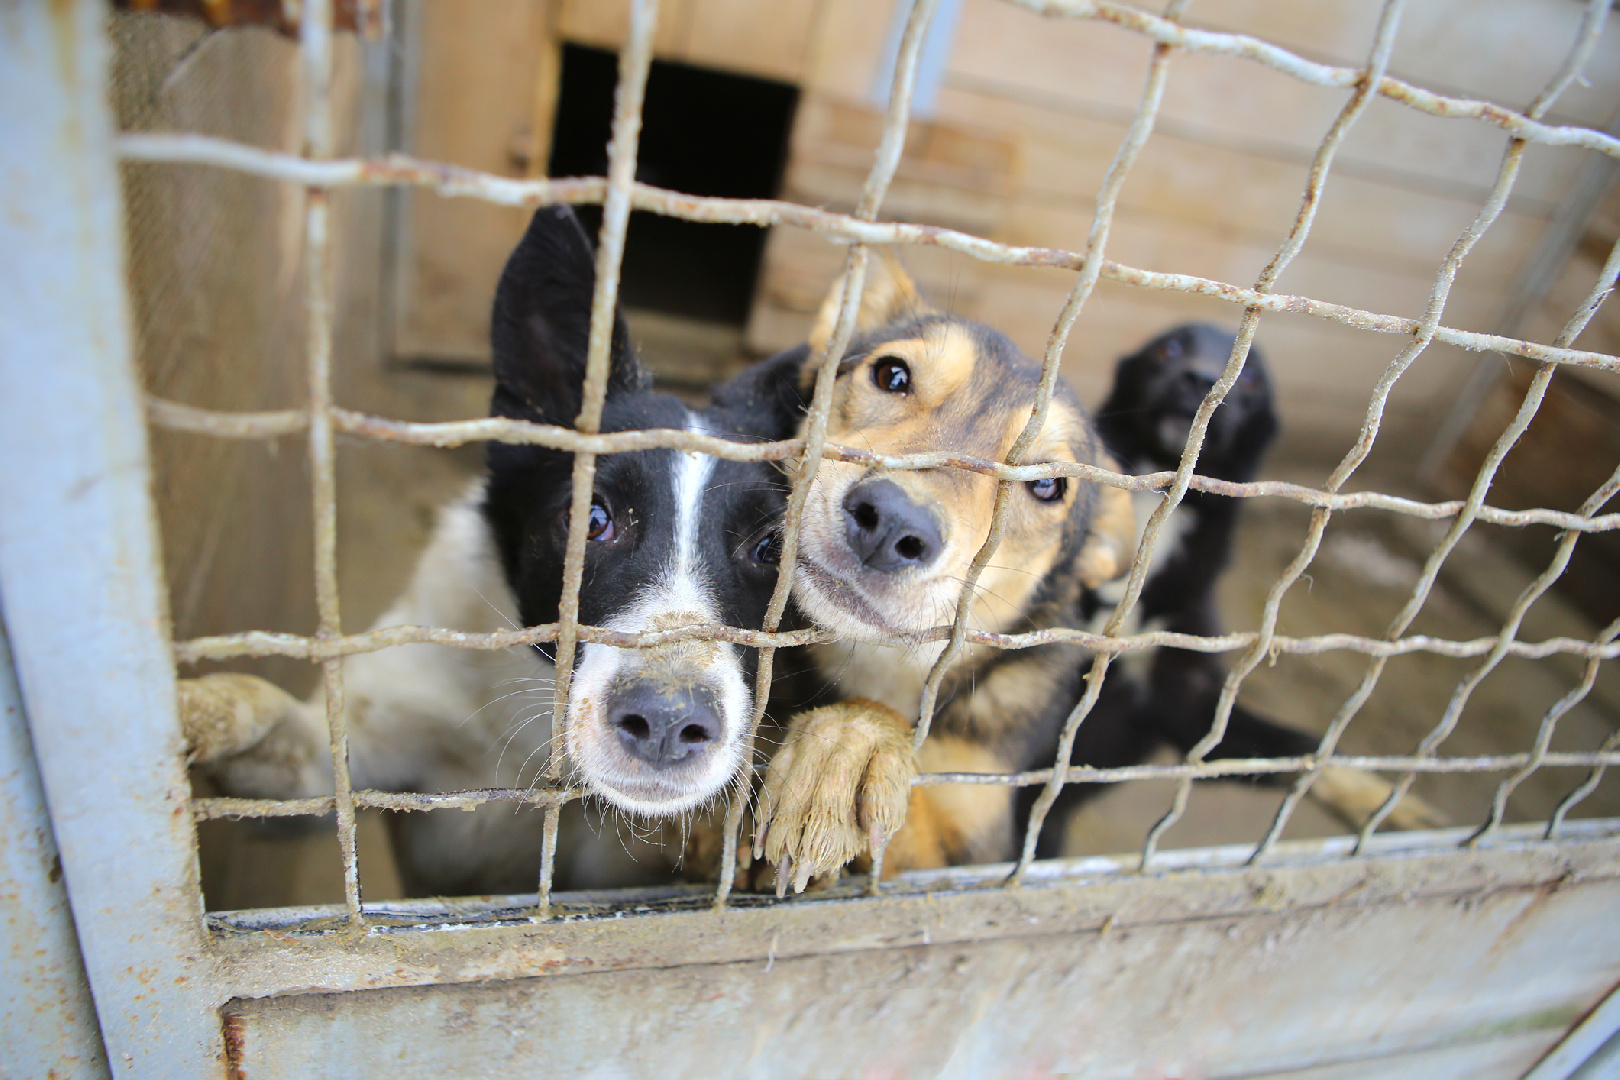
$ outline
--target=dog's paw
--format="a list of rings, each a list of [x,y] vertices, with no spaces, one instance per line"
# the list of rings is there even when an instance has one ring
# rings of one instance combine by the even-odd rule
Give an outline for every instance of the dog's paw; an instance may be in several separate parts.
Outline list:
[[[1358,828],[1385,802],[1393,790],[1393,784],[1378,775],[1358,769],[1344,768],[1329,768],[1324,770],[1310,789],[1311,796],[1331,809],[1352,826]],[[1398,830],[1416,830],[1442,828],[1451,824],[1445,815],[1419,797],[1408,792],[1386,819],[1385,824]]]
[[[853,859],[882,849],[904,823],[913,779],[917,773],[909,723],[897,712],[874,702],[856,699],[796,716],[786,730],[783,745],[771,762],[757,803],[759,823],[753,846],[754,856],[776,867],[776,892],[781,896],[790,882],[800,892],[812,879],[836,873]]]
[[[278,687],[255,676],[237,673],[215,673],[196,679],[181,679],[177,683],[179,713],[188,751],[188,761],[199,764],[206,764],[242,753],[258,745],[288,714],[300,708],[300,703]]]

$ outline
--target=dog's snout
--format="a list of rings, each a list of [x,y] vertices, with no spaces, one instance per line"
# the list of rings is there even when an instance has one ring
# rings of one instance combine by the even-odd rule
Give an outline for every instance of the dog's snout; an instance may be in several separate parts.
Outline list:
[[[634,682],[616,690],[608,704],[608,720],[623,748],[634,757],[656,768],[661,769],[696,760],[718,744],[722,726],[714,695],[703,688],[671,690],[648,682]]]
[[[925,566],[935,558],[942,546],[940,531],[934,516],[926,509],[913,502],[903,489],[890,480],[874,480],[858,485],[844,499],[845,535],[851,549],[865,567],[884,573]]]
[[[1216,382],[1216,376],[1193,368],[1189,368],[1180,372],[1180,381],[1184,390],[1190,393],[1196,393],[1201,399]]]

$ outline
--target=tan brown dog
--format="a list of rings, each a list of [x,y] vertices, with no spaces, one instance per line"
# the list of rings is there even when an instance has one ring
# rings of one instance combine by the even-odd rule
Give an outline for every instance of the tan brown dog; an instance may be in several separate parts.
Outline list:
[[[1072,644],[1011,651],[968,645],[944,677],[929,737],[915,757],[910,746],[926,677],[945,645],[920,636],[952,621],[971,563],[988,535],[998,484],[991,477],[958,469],[884,472],[859,463],[822,461],[807,500],[793,594],[804,614],[842,640],[812,648],[815,665],[849,700],[794,717],[760,792],[754,852],[777,867],[778,886],[831,872],[887,843],[886,871],[1005,859],[1014,846],[1014,788],[988,784],[911,786],[918,772],[1007,773],[1050,764],[1062,722],[1080,696],[1086,653]],[[929,307],[894,260],[874,258],[854,337],[839,364],[828,429],[828,442],[893,455],[944,450],[988,460],[1004,460],[1031,417],[1041,368],[997,331]],[[1124,571],[1134,546],[1134,522],[1128,493],[1068,477],[1014,484],[999,546],[977,581],[968,622],[973,629],[1009,633],[1086,624],[1088,590]],[[808,344],[758,367],[756,399],[776,402],[788,431],[801,423],[814,375],[809,365],[830,337],[840,290],[835,285]],[[1060,382],[1026,461],[1112,464],[1071,390]]]
[[[793,593],[805,615],[843,640],[811,648],[814,665],[848,699],[792,718],[758,797],[755,854],[777,868],[777,890],[838,869],[887,845],[884,872],[1011,859],[1022,819],[1015,787],[997,784],[911,785],[918,772],[1014,773],[1052,764],[1062,724],[1080,699],[1089,655],[1077,646],[1053,644],[1012,652],[969,644],[943,679],[929,736],[915,756],[910,749],[925,680],[944,646],[918,637],[952,621],[970,563],[985,540],[997,491],[993,479],[958,469],[883,472],[857,463],[823,461],[808,493]],[[1002,461],[1030,419],[1040,368],[997,331],[929,307],[893,259],[874,259],[854,336],[838,366],[828,425],[828,442],[893,455],[944,451]],[[1138,545],[1131,495],[1120,489],[1060,478],[1021,483],[1011,494],[1001,542],[976,584],[969,626],[1002,634],[1062,627],[1098,630],[1119,596],[1105,584],[1125,573]],[[1139,688],[1125,670],[1110,677],[1076,744],[1074,763],[1107,767],[1140,763],[1165,736],[1167,724],[1148,725],[1136,705]],[[808,345],[761,363],[752,375],[755,401],[776,403],[786,435],[801,427],[814,373],[809,366],[830,337],[841,286],[833,286]],[[1061,381],[1025,462],[1081,462],[1117,467],[1071,391]],[[1238,711],[1214,756],[1292,756],[1315,751],[1315,738]],[[1358,770],[1334,769],[1316,795],[1347,820],[1356,821],[1391,790],[1388,781]],[[1175,718],[1191,740],[1167,739],[1184,750],[1209,730],[1210,708]],[[1425,803],[1408,797],[1396,825],[1426,828],[1440,819]],[[1159,544],[1148,580],[1158,582],[1161,562],[1179,552],[1180,540]]]

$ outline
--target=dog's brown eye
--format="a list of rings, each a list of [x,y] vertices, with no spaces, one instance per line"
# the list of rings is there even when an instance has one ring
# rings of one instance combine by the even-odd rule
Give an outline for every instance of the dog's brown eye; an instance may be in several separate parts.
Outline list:
[[[895,357],[882,357],[874,363],[872,370],[873,382],[879,389],[889,393],[903,393],[910,389],[911,381],[911,373],[907,363]]]
[[[615,536],[615,530],[612,515],[604,503],[594,500],[589,510],[587,535],[588,539],[594,541],[612,541]]]
[[[1061,500],[1066,492],[1066,478],[1042,478],[1028,483],[1028,487],[1031,493],[1037,500],[1045,502],[1056,502]]]

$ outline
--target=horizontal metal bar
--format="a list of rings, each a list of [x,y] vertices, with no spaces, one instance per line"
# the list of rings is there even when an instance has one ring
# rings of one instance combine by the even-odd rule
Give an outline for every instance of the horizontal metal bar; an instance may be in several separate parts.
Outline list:
[[[1011,937],[1038,939],[1078,929],[1114,931],[1196,918],[1276,917],[1280,909],[1326,909],[1353,896],[1358,912],[1432,896],[1460,898],[1510,888],[1536,888],[1555,883],[1583,887],[1618,874],[1614,821],[1574,823],[1566,842],[1541,842],[1538,828],[1512,827],[1486,850],[1458,853],[1467,830],[1377,836],[1368,855],[1351,861],[1346,838],[1285,842],[1264,869],[1246,866],[1250,845],[1165,853],[1152,870],[1139,874],[1135,856],[1050,860],[1031,867],[1026,890],[999,889],[1012,866],[1003,864],[906,873],[885,887],[883,899],[862,897],[860,881],[786,900],[735,894],[722,925],[709,913],[709,890],[672,888],[556,897],[563,918],[542,923],[533,920],[533,895],[366,904],[370,932],[358,940],[340,933],[341,907],[248,911],[213,915],[212,952],[239,997],[453,983],[789,957],[919,944],[976,943]]]
[[[1280,758],[1218,759],[1200,763],[1153,764],[1108,768],[1071,765],[1064,783],[1117,783],[1152,780],[1230,779],[1296,773],[1314,769],[1344,768],[1368,771],[1408,771],[1435,774],[1502,772],[1521,768],[1532,759],[1529,753],[1503,755],[1437,758],[1390,755],[1332,756],[1321,760],[1312,755]],[[557,806],[586,796],[583,788],[538,783],[522,789],[497,788],[428,793],[358,790],[352,793],[356,807],[395,811],[470,810],[488,803],[513,803],[538,807]],[[333,795],[299,799],[198,798],[191,801],[195,820],[329,815],[336,805]],[[915,786],[968,785],[1023,787],[1049,783],[1054,772],[1051,768],[1013,773],[934,772],[918,774],[912,781]],[[1537,763],[1543,767],[1588,767],[1620,764],[1620,751],[1547,753]]]
[[[592,435],[561,427],[500,418],[444,422],[404,422],[333,408],[337,429],[347,434],[414,445],[453,447],[484,440],[602,454],[657,448],[690,450],[738,461],[782,461],[802,453],[805,440],[793,439],[762,443],[742,443],[683,430],[653,429]],[[1175,472],[1166,471],[1130,476],[1085,463],[1049,462],[1015,466],[963,454],[939,452],[886,456],[857,448],[828,445],[822,457],[893,471],[953,468],[1011,481],[1029,481],[1056,476],[1075,477],[1130,491],[1162,490],[1173,484]],[[1233,482],[1194,474],[1190,489],[1237,498],[1276,497],[1330,510],[1382,509],[1432,521],[1456,516],[1465,504],[1460,500],[1430,503],[1373,492],[1333,493],[1282,481]],[[164,428],[226,438],[272,438],[306,431],[309,415],[301,410],[249,413],[208,410],[150,397],[147,402],[149,420]],[[1479,511],[1479,521],[1513,527],[1544,524],[1567,531],[1600,532],[1620,529],[1620,513],[1590,517],[1542,508],[1513,511],[1486,506]]]
[[[179,664],[244,657],[281,656],[307,660],[323,660],[409,644],[435,644],[475,650],[496,650],[555,641],[557,624],[545,624],[527,629],[478,633],[408,625],[385,627],[359,634],[324,638],[260,631],[253,631],[192,639],[174,644],[174,657]],[[1234,651],[1252,646],[1260,635],[1253,631],[1208,637],[1161,631],[1114,637],[1075,629],[1057,628],[1014,634],[969,631],[967,641],[997,649],[1021,649],[1054,644],[1074,645],[1098,652],[1123,653],[1167,646],[1208,653]],[[1386,657],[1420,652],[1460,658],[1486,655],[1498,644],[1496,636],[1460,641],[1417,635],[1389,641],[1341,632],[1307,637],[1274,636],[1269,647],[1278,654],[1313,655],[1336,651],[1352,651]],[[636,633],[580,626],[579,640],[623,648],[645,648],[685,640],[717,640],[758,647],[786,647],[834,641],[831,633],[815,629],[766,633],[715,624],[695,624],[675,629]],[[1537,659],[1562,654],[1610,660],[1620,655],[1620,641],[1601,644],[1561,636],[1537,642],[1513,641],[1507,655]],[[909,639],[912,645],[947,639],[951,628],[943,625]]]
[[[566,786],[555,788],[538,785],[524,789],[474,789],[458,792],[394,792],[365,789],[352,792],[356,808],[397,811],[470,810],[488,803],[511,803],[542,807],[558,805],[584,796],[584,789]],[[264,799],[221,797],[192,799],[193,816],[197,820],[306,816],[323,816],[335,810],[335,796],[319,796],[299,799]]]
[[[529,206],[601,202],[607,188],[603,179],[519,180],[393,155],[378,159],[353,159],[319,162],[206,136],[134,133],[121,136],[118,147],[126,160],[208,164],[315,187],[411,185],[433,189],[446,196],[475,197],[500,204]],[[695,197],[637,183],[631,192],[633,208],[692,221],[766,226],[783,224],[806,228],[843,243],[935,245],[996,264],[1073,269],[1081,268],[1083,256],[1063,249],[1009,246],[938,226],[863,221],[855,217],[781,201]],[[1295,295],[1268,293],[1191,275],[1156,272],[1105,260],[1100,273],[1109,279],[1145,288],[1203,295],[1264,312],[1288,312],[1329,319],[1358,329],[1409,336],[1419,332],[1418,320],[1366,311]],[[1620,372],[1620,359],[1601,353],[1564,348],[1441,326],[1434,330],[1434,340],[1474,351],[1489,351],[1547,362]]]
[[[1115,783],[1139,780],[1197,780],[1296,773],[1319,768],[1346,768],[1367,771],[1411,771],[1427,773],[1464,773],[1499,772],[1520,768],[1532,759],[1528,752],[1505,755],[1435,758],[1388,755],[1331,756],[1323,759],[1312,755],[1281,758],[1216,759],[1205,762],[1101,768],[1071,765],[1067,771],[1065,783]],[[1015,773],[920,773],[912,782],[919,785],[960,784],[1027,786],[1049,782],[1054,770],[1044,769]],[[1620,752],[1596,752],[1546,753],[1538,763],[1543,766],[1582,767],[1620,763]]]

